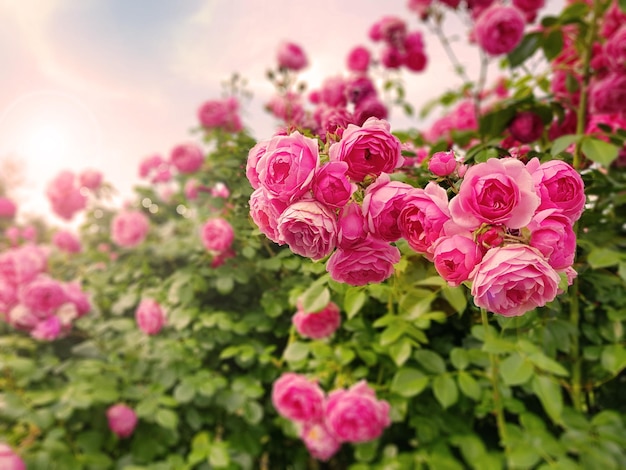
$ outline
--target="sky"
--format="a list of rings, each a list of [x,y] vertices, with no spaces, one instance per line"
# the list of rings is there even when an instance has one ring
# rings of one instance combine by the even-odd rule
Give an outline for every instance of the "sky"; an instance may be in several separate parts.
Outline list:
[[[0,0],[0,61],[3,71],[0,77],[0,163],[10,160],[22,169],[20,183],[12,195],[20,205],[20,213],[49,213],[44,193],[47,182],[62,170],[98,169],[116,187],[121,198],[130,197],[132,186],[141,183],[136,172],[141,159],[157,153],[167,157],[173,146],[196,138],[189,131],[197,125],[196,111],[204,101],[221,97],[222,82],[238,71],[247,81],[254,98],[242,109],[242,120],[258,139],[270,138],[278,122],[261,110],[274,91],[265,74],[275,63],[277,46],[286,39],[302,46],[311,64],[301,76],[315,89],[326,77],[347,74],[344,60],[352,46],[364,45],[375,51],[378,45],[367,39],[368,27],[387,14],[405,19],[410,31],[418,29],[424,33],[429,64],[424,74],[404,73],[408,99],[417,109],[429,100],[462,84],[439,44],[407,6],[407,0],[318,0],[314,2],[287,0]],[[477,50],[469,45],[459,21],[451,20],[447,29],[454,32],[453,43],[470,76],[477,77]],[[397,128],[424,127],[415,119],[410,120],[395,109],[390,119]],[[560,7],[561,0],[548,0],[548,9]]]

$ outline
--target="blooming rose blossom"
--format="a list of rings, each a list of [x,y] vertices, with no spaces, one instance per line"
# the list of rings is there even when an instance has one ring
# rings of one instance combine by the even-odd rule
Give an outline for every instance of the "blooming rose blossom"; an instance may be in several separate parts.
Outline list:
[[[290,42],[283,42],[279,47],[277,55],[277,59],[279,67],[295,71],[298,71],[304,68],[309,64],[307,58],[301,47],[294,43]]]
[[[404,65],[410,70],[415,72],[419,72],[425,69],[427,62],[427,57],[425,53],[424,43],[421,32],[416,31],[407,35],[404,42],[404,46],[405,52],[403,60]]]
[[[0,218],[6,218],[10,219],[14,217],[17,211],[17,207],[11,199],[7,197],[0,197]]]
[[[117,404],[108,408],[106,413],[109,429],[119,437],[124,438],[129,437],[133,432],[136,426],[138,419],[136,414],[132,408],[122,404]]]
[[[79,178],[80,186],[87,188],[90,190],[97,190],[100,186],[102,184],[103,176],[101,172],[97,170],[93,169],[87,169],[80,173]]]
[[[572,223],[570,219],[556,209],[548,209],[539,212],[534,216],[528,227],[531,233],[529,245],[535,248],[541,252],[555,270],[565,269],[573,264],[575,256],[576,244],[576,236],[572,228]]]
[[[18,302],[17,290],[15,286],[4,278],[0,276],[0,319],[5,319],[6,313],[10,311]]]
[[[369,235],[360,243],[349,248],[339,248],[332,254],[327,263],[326,269],[334,280],[356,286],[365,285],[369,283],[379,283],[390,277],[393,273],[393,265],[400,261],[400,254],[399,249]]]
[[[543,132],[543,122],[540,116],[530,111],[525,111],[517,114],[509,126],[509,130],[512,136],[520,142],[525,143],[533,142],[540,138]]]
[[[327,461],[338,451],[341,446],[341,444],[329,430],[323,422],[306,422],[301,430],[300,437],[306,445],[307,449],[311,455],[318,460]]]
[[[614,71],[620,73],[626,73],[626,24],[623,24],[608,40],[605,45],[605,51],[609,67]]]
[[[260,183],[270,195],[288,203],[292,202],[301,197],[310,189],[316,169],[319,165],[319,152],[317,140],[305,137],[297,131],[287,136],[275,136],[269,142],[265,153],[257,164],[257,170]]]
[[[230,223],[226,220],[222,218],[211,218],[203,226],[201,230],[201,237],[204,247],[209,251],[219,253],[227,251],[232,245],[234,238],[234,231]]]
[[[344,107],[347,103],[345,91],[347,83],[343,77],[338,76],[336,77],[331,77],[327,78],[323,81],[319,96],[321,103],[325,104],[331,107]]]
[[[471,276],[473,280],[471,293],[477,306],[497,314],[505,316],[519,316],[537,307],[543,306],[556,297],[560,278],[558,274],[545,260],[539,251],[527,245],[513,244],[489,250]]]
[[[332,302],[328,302],[330,303],[319,312],[311,313],[304,311],[299,304],[298,310],[292,318],[292,322],[295,327],[297,332],[302,336],[314,339],[318,339],[325,338],[332,335],[340,325],[341,321],[340,310],[338,306]]]
[[[0,467],[4,470],[27,470],[25,465],[23,461],[18,454],[13,451],[11,447],[4,443],[0,443]]]
[[[385,68],[392,69],[398,69],[403,65],[404,61],[404,56],[401,51],[397,48],[393,46],[387,46],[382,49],[381,55],[381,62]]]
[[[71,232],[67,230],[58,230],[54,235],[52,241],[55,246],[60,250],[69,253],[78,253],[82,250],[82,246],[80,241],[76,235]]]
[[[337,244],[337,223],[336,216],[331,209],[319,202],[312,200],[302,200],[287,207],[280,216],[277,227],[280,240],[288,244],[291,250],[296,254],[316,260],[323,258],[331,253]]]
[[[126,210],[117,214],[113,219],[111,225],[111,234],[113,242],[122,247],[127,248],[132,248],[137,246],[145,240],[149,229],[149,219],[141,212],[133,210]]]
[[[313,194],[316,200],[331,207],[343,207],[348,201],[357,188],[355,184],[350,182],[347,176],[348,164],[344,162],[328,162],[316,170],[315,177],[313,183]]]
[[[434,266],[443,279],[447,281],[450,286],[458,286],[469,278],[471,273],[482,258],[482,253],[478,245],[471,239],[461,235],[453,235],[440,238],[435,245],[433,254]]]
[[[367,175],[378,176],[383,172],[390,173],[402,164],[401,145],[399,141],[390,131],[390,126],[388,122],[374,118],[370,118],[360,127],[351,124],[344,132],[341,141],[330,146],[329,155],[331,161],[344,161],[349,164],[348,176],[355,181],[359,182],[364,180]]]
[[[545,6],[545,0],[513,0],[513,5],[521,11],[524,15],[528,23],[534,22],[535,19],[539,10]]]
[[[437,176],[441,177],[445,177],[451,175],[455,171],[457,164],[454,152],[452,151],[445,152],[441,151],[433,154],[430,159],[428,165],[429,171],[430,171]]]
[[[257,168],[258,163],[265,153],[267,148],[268,140],[259,142],[249,150],[248,155],[246,167],[246,176],[251,185],[253,189],[257,189],[260,185]]]
[[[361,100],[355,105],[354,114],[354,120],[357,126],[362,126],[369,118],[382,119],[386,119],[388,114],[387,107],[376,96],[372,96]]]
[[[357,202],[351,202],[342,208],[339,214],[338,227],[338,245],[340,248],[347,249],[357,244],[366,238],[368,233],[366,227],[366,220],[361,207]]]
[[[221,128],[228,132],[237,132],[241,131],[243,127],[240,119],[237,113],[239,104],[235,97],[230,97],[223,100],[210,100],[202,104],[198,111],[198,119],[201,125],[207,129],[212,129]]]
[[[76,183],[75,176],[71,171],[62,171],[50,182],[46,190],[46,194],[51,204],[54,213],[63,219],[67,220],[71,220],[75,213],[85,208],[87,200],[86,196],[81,193],[80,188]]]
[[[33,338],[44,341],[51,341],[55,339],[60,335],[62,327],[60,317],[53,315],[48,318],[37,323],[35,327],[31,330],[30,334]]]
[[[327,134],[332,134],[341,138],[344,130],[350,124],[355,124],[355,119],[354,115],[344,108],[332,108],[321,106],[316,111],[315,116],[320,128],[319,132],[320,136],[323,140],[327,140],[328,138]]]
[[[152,299],[145,298],[141,301],[135,313],[135,317],[139,328],[145,333],[149,335],[154,335],[159,333],[165,323],[165,315],[162,308],[159,303]]]
[[[516,8],[499,4],[495,4],[482,12],[476,21],[474,31],[477,42],[482,49],[489,54],[494,56],[511,52],[520,42],[524,33],[525,19],[521,12]]]
[[[189,143],[175,146],[170,155],[170,162],[180,173],[193,173],[199,170],[202,166],[204,159],[203,151],[199,146],[193,143]]]
[[[592,106],[594,112],[600,114],[625,114],[626,104],[626,73],[610,73],[610,74],[592,84],[590,88],[590,98]]]
[[[68,300],[63,287],[60,282],[45,275],[41,275],[24,287],[21,293],[21,302],[35,314],[42,318],[47,318],[53,314],[63,304]]]
[[[250,215],[254,222],[259,228],[259,230],[271,240],[280,245],[284,244],[284,240],[282,240],[278,231],[278,221],[282,212],[286,209],[287,204],[275,198],[271,198],[263,188],[258,188],[252,194],[249,201],[250,211]]]
[[[289,372],[281,375],[279,379],[274,382],[272,390],[272,403],[279,414],[288,419],[300,422],[320,422],[323,417],[323,413],[325,397],[323,390],[314,382],[299,374]]]
[[[347,58],[347,67],[349,71],[356,72],[363,72],[367,71],[370,63],[370,53],[368,49],[362,46],[357,46],[351,50]]]
[[[225,199],[229,198],[230,194],[230,192],[227,186],[222,182],[217,182],[214,186],[210,191],[212,196],[216,198],[220,198]]]
[[[91,305],[88,296],[82,290],[78,282],[65,283],[63,287],[65,292],[66,298],[75,306],[76,310],[77,316],[83,316],[91,310]]]
[[[38,275],[46,270],[47,266],[47,254],[41,247],[34,245],[23,245],[23,246],[4,251],[0,255],[0,276],[15,286],[28,284],[35,279]]]
[[[362,205],[362,209],[367,222],[367,230],[375,237],[388,242],[392,242],[397,240],[402,237],[398,222],[399,215],[404,205],[404,196],[414,188],[408,184],[397,181],[391,181],[389,175],[382,173],[377,180],[366,189]]]
[[[469,229],[476,228],[483,223],[492,224],[501,224],[513,229],[521,228],[528,224],[540,203],[539,198],[536,193],[533,178],[523,163],[516,159],[510,158],[498,159],[492,158],[483,163],[479,163],[468,169],[458,193],[450,202],[450,213],[455,223]]]
[[[348,81],[345,91],[348,101],[356,105],[363,100],[372,97],[376,97],[376,89],[371,79],[363,75],[357,75]]]
[[[389,415],[390,407],[386,401],[377,399],[375,393],[363,379],[347,390],[336,390],[330,393],[326,402],[325,413],[327,426],[340,442],[360,443],[369,441],[380,437],[384,429],[392,423]]]

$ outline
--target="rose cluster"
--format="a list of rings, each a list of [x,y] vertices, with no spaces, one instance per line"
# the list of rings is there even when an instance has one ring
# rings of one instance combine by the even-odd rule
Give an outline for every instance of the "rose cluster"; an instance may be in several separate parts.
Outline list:
[[[86,207],[88,193],[98,190],[102,182],[102,173],[89,169],[76,176],[72,171],[62,171],[49,183],[46,191],[46,195],[50,202],[52,210],[56,215],[66,220],[71,220],[75,214]]]
[[[391,134],[389,124],[385,121],[370,117],[362,126],[350,125],[343,131],[341,140],[330,145],[326,162],[321,162],[318,141],[304,136],[297,131],[289,135],[277,135],[268,141],[259,143],[249,151],[246,174],[255,191],[250,197],[250,215],[263,234],[278,244],[287,244],[294,253],[317,261],[329,256],[327,268],[333,279],[353,285],[364,285],[370,282],[380,282],[391,276],[394,264],[400,260],[399,250],[389,243],[401,238],[395,221],[403,195],[410,190],[411,186],[390,180],[388,174],[403,163],[400,141]]]
[[[165,159],[157,154],[149,156],[142,160],[139,167],[139,176],[145,179],[149,179],[151,183],[166,183],[170,181],[173,173],[177,172],[181,174],[189,174],[197,172],[202,166],[205,158],[202,148],[193,142],[188,142],[176,146],[171,150],[169,159]]]
[[[424,70],[427,64],[427,57],[425,53],[425,48],[422,35],[420,31],[408,32],[405,20],[387,15],[370,27],[369,38],[376,42],[382,41],[384,45],[381,54],[381,61],[384,67],[391,69],[397,69],[403,66],[412,71],[416,72],[420,72]]]
[[[342,443],[361,443],[377,439],[391,422],[389,414],[390,406],[386,401],[377,399],[375,392],[365,381],[360,381],[348,389],[336,389],[327,396],[318,384],[297,373],[285,373],[274,383],[272,393],[272,402],[280,415],[296,423],[299,428],[300,436],[312,456],[321,460],[328,460],[338,451]]]
[[[45,274],[47,266],[47,253],[42,247],[32,244],[27,244],[9,249],[0,254],[0,317],[17,329],[27,331],[33,338],[50,341],[68,332],[74,320],[84,315],[91,309],[90,302],[78,283],[64,283]]]
[[[302,336],[314,339],[321,339],[331,336],[339,327],[341,323],[340,309],[334,302],[330,302],[321,310],[317,312],[307,312],[299,300],[297,307],[297,311],[292,318],[292,322],[295,327],[297,332]]]

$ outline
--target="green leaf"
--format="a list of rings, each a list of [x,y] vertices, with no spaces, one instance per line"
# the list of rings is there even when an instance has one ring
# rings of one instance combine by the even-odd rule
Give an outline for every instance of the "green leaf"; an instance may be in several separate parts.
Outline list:
[[[355,287],[351,287],[346,290],[344,297],[343,308],[348,318],[349,319],[353,318],[361,309],[367,300],[367,296],[365,292],[362,288]]]
[[[461,348],[453,348],[450,352],[450,360],[452,364],[456,369],[460,370],[464,370],[469,364],[469,356],[466,350]]]
[[[618,156],[619,152],[619,148],[616,146],[599,139],[591,137],[585,137],[582,141],[581,148],[586,157],[593,161],[606,167],[608,167]]]
[[[407,361],[411,354],[412,348],[411,342],[406,338],[400,338],[399,340],[391,345],[388,350],[389,356],[393,359],[396,366],[400,367]]]
[[[396,321],[390,324],[381,334],[380,339],[380,346],[386,346],[394,342],[404,334],[406,330],[406,326],[404,322]]]
[[[615,344],[604,347],[602,352],[601,361],[602,367],[613,375],[618,375],[622,369],[626,368],[626,349],[622,346],[618,344]]]
[[[519,45],[512,51],[508,55],[508,61],[511,68],[514,68],[522,64],[525,60],[533,55],[541,45],[543,40],[542,33],[538,32],[534,32],[525,35]]]
[[[233,290],[234,286],[234,281],[232,277],[219,277],[216,281],[216,288],[219,293],[223,295],[229,294]]]
[[[194,398],[195,394],[195,388],[191,382],[187,380],[183,380],[178,384],[174,390],[174,394],[173,395],[176,400],[180,403],[185,403],[189,402]]]
[[[407,398],[415,396],[421,393],[426,387],[428,385],[429,379],[423,372],[413,368],[406,367],[398,370],[394,376],[391,382],[390,390],[395,393]]]
[[[433,351],[426,349],[419,349],[414,352],[414,357],[426,371],[430,372],[434,374],[444,374],[446,371],[446,367],[445,362],[442,357]]]
[[[506,385],[519,385],[527,382],[533,374],[534,370],[532,364],[524,358],[519,353],[514,353],[500,363],[499,371],[503,380]]]
[[[532,384],[533,392],[537,395],[545,410],[552,420],[557,423],[561,422],[561,414],[563,410],[563,398],[560,386],[558,383],[549,376],[535,375]]]
[[[515,115],[516,111],[514,107],[509,107],[488,113],[481,117],[479,125],[479,130],[482,135],[489,136],[499,136],[508,125]]]
[[[561,136],[554,140],[551,149],[551,153],[554,157],[559,154],[569,147],[570,145],[578,142],[582,137],[581,135],[568,134]]]
[[[314,283],[304,292],[301,298],[302,303],[302,307],[305,312],[312,313],[318,312],[322,310],[327,306],[331,299],[330,292],[326,285],[321,283]]]
[[[178,424],[178,415],[173,411],[169,409],[165,408],[159,408],[156,413],[156,422],[161,426],[168,429],[175,429]]]
[[[560,364],[556,361],[550,358],[541,352],[529,354],[528,358],[536,367],[547,372],[560,376],[564,377],[569,376],[569,372]]]
[[[626,0],[618,0],[618,5],[620,9],[623,13],[626,13]]]
[[[298,361],[306,358],[309,352],[309,346],[307,343],[295,341],[287,346],[283,354],[283,356],[287,361],[292,362]]]
[[[462,393],[468,397],[476,401],[480,400],[482,393],[482,389],[480,385],[474,378],[472,375],[464,371],[460,371],[458,377],[458,381],[459,387]]]
[[[433,381],[433,392],[437,400],[444,409],[454,405],[458,400],[458,391],[455,380],[449,375],[439,375]]]
[[[563,48],[563,32],[559,29],[552,29],[543,41],[542,48],[545,56],[548,61],[552,61],[556,57],[559,55]]]
[[[465,288],[461,286],[455,287],[451,287],[447,285],[442,288],[441,293],[446,301],[454,308],[456,312],[460,314],[464,312],[467,306],[467,298],[465,292]]]
[[[597,269],[604,268],[616,265],[621,261],[622,257],[622,253],[606,248],[593,248],[589,254],[587,260],[589,264],[593,269]]]
[[[209,452],[208,460],[211,466],[217,468],[223,468],[229,466],[230,462],[230,456],[228,452],[227,445],[225,442],[214,442],[211,446]]]

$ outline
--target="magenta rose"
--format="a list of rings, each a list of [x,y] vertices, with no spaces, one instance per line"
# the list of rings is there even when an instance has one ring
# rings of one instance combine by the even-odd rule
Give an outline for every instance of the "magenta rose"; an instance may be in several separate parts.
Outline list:
[[[458,286],[469,278],[471,273],[482,258],[482,252],[479,246],[471,239],[461,235],[451,235],[453,236],[442,237],[435,243],[433,256],[434,264],[437,271],[445,281],[446,280],[450,286]]]
[[[331,209],[323,204],[313,200],[303,200],[288,206],[279,217],[277,228],[280,240],[288,244],[291,250],[296,254],[316,260],[323,258],[331,253],[337,244],[337,217]]]
[[[286,209],[287,204],[275,198],[270,197],[263,188],[258,188],[252,194],[249,201],[250,211],[250,216],[261,232],[274,242],[281,245],[284,244],[278,231],[278,221],[282,212]]]
[[[322,389],[314,382],[299,374],[289,372],[281,375],[279,379],[274,382],[272,390],[272,402],[275,408],[280,415],[288,419],[300,422],[321,422],[323,414],[325,395]]]
[[[348,201],[357,188],[355,184],[350,182],[347,176],[348,164],[344,162],[328,162],[316,170],[315,177],[313,183],[313,194],[316,200],[330,207],[343,207]]]
[[[13,201],[7,197],[0,197],[0,218],[5,218],[10,219],[14,217],[17,211],[17,207]]]
[[[180,173],[193,173],[199,170],[203,164],[204,156],[201,148],[197,145],[193,143],[189,143],[175,146],[170,155],[170,162]]]
[[[53,244],[60,250],[69,253],[78,253],[82,250],[82,246],[80,241],[76,235],[71,232],[67,230],[58,230],[54,235],[52,239]]]
[[[329,394],[324,411],[327,426],[340,442],[360,443],[370,441],[381,436],[384,429],[389,426],[391,422],[389,414],[390,406],[386,401],[377,399],[375,393],[363,379],[347,390],[335,390]]]
[[[27,470],[25,464],[18,454],[13,451],[11,447],[4,443],[0,443],[0,467],[4,470]]]
[[[323,81],[321,90],[319,92],[319,97],[321,102],[331,107],[345,107],[347,103],[346,95],[345,92],[347,84],[346,80],[342,76],[332,77],[327,78]]]
[[[388,242],[392,242],[398,240],[402,235],[398,223],[399,215],[404,206],[404,196],[415,188],[407,184],[397,181],[391,181],[389,175],[382,173],[377,180],[366,189],[362,205],[362,209],[367,222],[368,231],[375,237]]]
[[[457,166],[457,162],[453,151],[446,152],[442,151],[441,152],[437,152],[432,155],[428,163],[428,167],[431,172],[437,176],[441,177],[445,177],[451,175],[455,171]]]
[[[626,73],[611,73],[592,84],[590,88],[590,100],[594,112],[598,114],[624,114],[626,107]]]
[[[360,243],[348,248],[339,248],[329,258],[326,269],[334,280],[356,286],[382,282],[393,274],[393,265],[400,261],[400,253],[397,247],[369,236]]]
[[[114,217],[111,224],[111,234],[113,242],[122,247],[129,248],[136,247],[144,241],[147,235],[149,228],[149,219],[141,212],[128,210],[121,212]]]
[[[374,118],[370,118],[360,127],[351,124],[344,132],[341,140],[330,147],[329,154],[331,161],[344,161],[349,164],[348,176],[355,181],[359,182],[364,180],[366,176],[379,176],[382,172],[389,173],[402,164],[401,145],[398,139],[391,134],[389,122]]]
[[[525,111],[517,114],[509,126],[509,130],[514,138],[520,142],[525,143],[532,142],[540,138],[543,132],[544,126],[540,116],[530,111]]]
[[[446,190],[431,181],[424,189],[416,188],[407,193],[404,199],[404,206],[400,212],[398,222],[402,237],[406,240],[411,248],[417,252],[424,254],[432,253],[432,246],[435,241],[444,234],[444,226],[450,219],[450,215]]]
[[[605,55],[606,55],[609,67],[615,72],[626,73],[626,24],[623,24],[608,40],[605,45]]]
[[[364,72],[368,69],[370,62],[370,53],[368,49],[362,46],[357,46],[351,50],[347,58],[347,67],[349,71],[356,72]]]
[[[209,251],[217,253],[221,253],[227,251],[232,245],[234,238],[234,231],[230,223],[226,220],[222,218],[211,218],[203,226],[201,230],[201,237],[204,247]]]
[[[340,449],[341,444],[323,422],[306,422],[303,427],[300,433],[300,437],[304,443],[311,456],[322,461],[327,461]]]
[[[355,106],[353,117],[354,121],[358,126],[362,126],[365,122],[371,118],[380,119],[386,119],[388,114],[387,107],[375,96],[371,96],[359,101]]]
[[[520,244],[515,244],[492,249],[488,251],[481,262],[472,274],[473,283],[471,293],[477,306],[497,314],[505,316],[519,316],[537,307],[543,306],[556,297],[560,278],[557,272],[551,267],[538,250],[529,246]]]
[[[532,159],[527,166],[532,175],[536,190],[541,199],[539,210],[554,208],[558,209],[573,222],[579,219],[583,211],[586,200],[584,189],[584,184],[578,172],[570,165],[562,161],[556,160],[549,161],[539,164],[538,159]]]
[[[265,153],[259,160],[256,167],[260,184],[270,195],[288,203],[293,202],[304,195],[311,187],[315,172],[319,165],[319,152],[317,140],[305,137],[297,131],[287,136],[275,136],[269,141]]]
[[[359,243],[367,237],[366,220],[361,207],[357,202],[352,202],[344,206],[339,213],[338,228],[338,245],[340,248],[347,249]]]
[[[236,98],[230,97],[223,100],[210,100],[204,103],[198,110],[198,118],[200,123],[204,128],[209,129],[221,128],[228,132],[238,132],[242,130],[243,126],[237,113],[239,104]]]
[[[524,16],[517,8],[509,6],[504,6],[500,4],[495,4],[482,12],[475,23],[474,33],[478,44],[487,53],[494,56],[511,52],[520,42],[524,34],[525,20]]]
[[[160,332],[165,323],[165,315],[162,308],[159,303],[152,299],[142,299],[135,313],[135,317],[138,327],[145,333],[149,335],[154,335]]]
[[[484,223],[492,225],[502,224],[511,229],[518,229],[528,225],[540,202],[539,198],[536,193],[533,178],[523,163],[516,159],[510,158],[498,159],[492,158],[486,162],[475,165],[467,170],[458,193],[450,202],[450,214],[455,223],[469,229],[477,228]]]
[[[132,408],[122,404],[117,404],[108,408],[106,414],[110,430],[118,436],[118,437],[123,438],[129,437],[133,432],[136,426],[138,419],[136,414]]]
[[[534,217],[528,227],[531,233],[529,244],[541,252],[555,270],[565,269],[573,264],[575,256],[576,244],[576,236],[572,228],[572,223],[570,219],[556,209],[549,209],[538,212]]]
[[[291,42],[283,42],[279,47],[277,54],[277,59],[279,67],[291,70],[298,71],[304,68],[308,65],[308,61],[304,52],[300,46]]]
[[[304,311],[299,305],[297,313],[292,317],[292,321],[298,333],[302,336],[314,339],[321,339],[331,336],[339,327],[341,323],[341,319],[339,307],[334,302],[330,302],[327,306],[319,312],[312,313]]]

